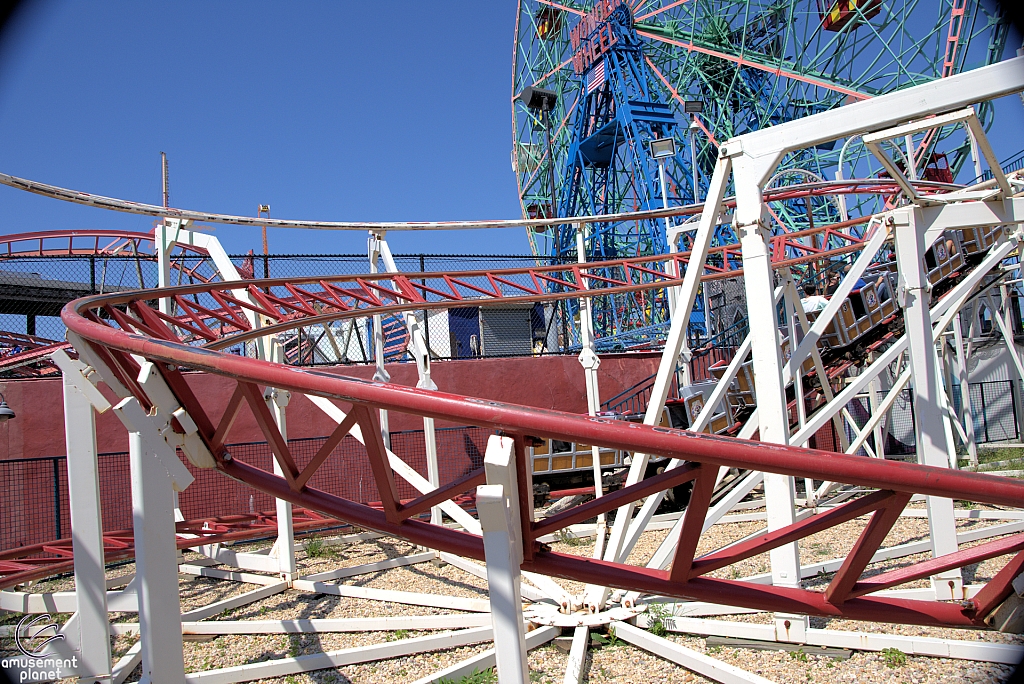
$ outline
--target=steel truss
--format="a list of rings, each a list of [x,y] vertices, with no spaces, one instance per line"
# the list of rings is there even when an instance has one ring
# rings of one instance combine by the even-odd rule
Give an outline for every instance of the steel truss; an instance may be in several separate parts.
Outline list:
[[[88,440],[72,445],[70,434],[88,434],[93,409],[116,411],[132,434],[133,487],[136,513],[148,526],[134,531],[144,672],[183,674],[180,656],[166,646],[179,636],[173,495],[192,481],[173,451],[179,447],[195,467],[210,468],[301,508],[431,549],[456,566],[488,575],[493,630],[456,632],[433,639],[427,649],[494,638],[504,645],[492,655],[502,681],[522,681],[525,650],[554,635],[547,627],[524,636],[520,599],[552,598],[560,609],[539,604],[525,617],[540,625],[575,626],[583,651],[588,627],[634,619],[658,596],[676,600],[676,610],[703,615],[741,610],[775,612],[774,639],[809,644],[826,638],[807,627],[806,615],[962,628],[1005,624],[1001,611],[1013,605],[1024,564],[1024,528],[1019,520],[958,540],[951,499],[1016,509],[1024,499],[1024,482],[951,469],[934,348],[963,306],[1022,239],[1024,199],[1001,173],[988,185],[942,193],[902,188],[915,201],[881,216],[859,238],[829,226],[847,244],[836,249],[860,254],[836,296],[813,324],[802,316],[789,266],[831,253],[766,230],[764,183],[784,152],[858,131],[902,136],[897,124],[1024,89],[1023,58],[727,141],[688,254],[521,270],[441,274],[431,280],[389,272],[360,277],[220,282],[85,298],[67,306],[62,316],[80,359],[63,358],[70,467],[89,469]],[[305,325],[444,307],[469,299],[530,302],[562,298],[589,299],[599,294],[675,289],[678,303],[644,425],[511,405],[436,391],[429,380],[429,359],[421,362],[417,388],[363,381],[283,364],[273,336]],[[689,431],[657,426],[698,286],[713,254],[724,254],[719,269],[744,272],[752,334],[726,372],[731,379],[747,354],[752,355],[757,405],[738,436],[761,438],[753,442],[700,433],[728,390],[728,379],[720,384]],[[879,357],[844,390],[828,397],[828,380],[816,342],[845,295],[889,236],[895,239],[905,334],[893,334],[872,351]],[[915,396],[921,465],[822,452],[798,446],[907,351]],[[534,520],[528,446],[536,436],[629,451],[634,456],[625,486],[546,519]],[[285,409],[292,392],[304,393],[339,424],[327,444],[352,434],[365,444],[380,499],[379,509],[309,487],[309,479],[330,455],[329,448],[300,464],[288,448]],[[482,468],[446,483],[421,476],[390,451],[386,436],[386,411],[494,428]],[[978,265],[943,294],[930,297],[923,280],[922,254],[945,230],[1008,225]],[[695,547],[702,532],[725,516],[763,478],[768,529],[736,544],[699,556]],[[833,574],[825,591],[806,589],[799,581],[818,569],[800,564],[798,541],[865,515],[869,521],[847,554],[821,568]],[[646,568],[626,563],[631,546],[652,523],[658,496],[681,483],[692,483],[693,494],[668,539]],[[241,411],[251,412],[275,454],[275,474],[235,458],[224,445],[228,430]],[[600,558],[583,558],[550,550],[550,534],[618,509],[612,529],[594,528]],[[925,497],[932,534],[925,547],[885,548],[881,543],[913,497]],[[246,672],[219,672],[210,679],[231,682],[354,661],[340,651],[291,666],[279,660]],[[738,191],[733,221],[741,237],[739,253],[710,248],[731,172]],[[184,374],[195,369],[231,378],[235,389],[226,407],[192,393]],[[291,523],[278,531],[280,586],[344,592],[349,588],[288,576]],[[808,357],[825,398],[792,424],[787,389],[793,383],[799,408]],[[704,673],[715,666],[622,626],[623,638]],[[763,552],[771,555],[771,578],[725,578],[712,574]],[[794,312],[805,337],[786,361],[780,354],[778,307]],[[1009,562],[985,585],[962,586],[958,569],[1004,555]],[[865,574],[873,561],[930,550],[933,558],[903,569]],[[83,646],[88,625],[107,624],[105,599],[78,608],[79,642]],[[817,507],[797,511],[792,478],[822,483]],[[76,575],[103,584],[101,555],[75,553]],[[372,226],[370,260],[388,262],[383,225]],[[84,476],[72,499],[81,517],[96,505]],[[103,549],[102,530],[75,522],[86,548]],[[727,468],[747,473],[716,499],[714,489]],[[644,478],[647,455],[671,458],[671,468]],[[475,491],[480,518],[471,517],[452,500]],[[422,493],[410,502],[398,499],[396,481],[403,477]],[[584,597],[569,596],[551,577],[586,583]],[[1010,662],[1018,650],[985,649],[985,657]],[[250,346],[258,358],[223,353],[240,342]],[[597,364],[586,364],[589,393],[596,395]],[[394,653],[411,653],[425,644],[405,639]],[[899,587],[928,577],[933,584],[924,591]],[[95,387],[103,382],[119,399],[114,406]],[[75,193],[46,186],[45,193],[74,200]],[[139,205],[105,199],[104,204],[141,212]],[[440,526],[441,510],[461,527]],[[385,591],[387,599],[426,600]],[[555,295],[545,290],[554,281],[567,290]],[[681,279],[651,263],[672,264]],[[405,317],[415,346],[416,320]],[[733,672],[737,680],[757,681],[752,674]],[[697,630],[681,617],[674,626]]]

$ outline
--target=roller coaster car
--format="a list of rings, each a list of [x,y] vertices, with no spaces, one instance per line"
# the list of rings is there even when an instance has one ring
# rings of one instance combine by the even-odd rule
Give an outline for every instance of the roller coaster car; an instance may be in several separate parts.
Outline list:
[[[576,487],[593,486],[593,454],[592,445],[566,442],[559,440],[536,438],[530,450],[530,456],[532,460],[535,502],[538,506],[542,504],[548,492]],[[608,483],[610,473],[627,465],[621,451],[600,447],[599,456],[603,479]],[[621,415],[613,413],[602,413],[601,417],[619,419]]]
[[[857,22],[875,17],[881,9],[881,0],[835,0],[830,3],[826,0],[819,0],[819,12],[823,29],[828,31],[839,32],[852,21]]]
[[[933,152],[930,156],[929,161],[923,171],[923,176],[924,180],[929,181],[952,184],[954,181],[952,170],[949,166],[946,154]]]
[[[543,40],[551,40],[557,38],[563,26],[563,12],[557,8],[551,7],[542,7],[534,15],[536,26],[537,35]]]
[[[821,338],[824,345],[832,349],[842,349],[855,344],[875,328],[896,313],[896,308],[890,274],[885,271],[872,274],[866,274],[864,279],[870,281],[857,289],[853,290],[842,304],[838,313],[829,324]],[[812,320],[816,319],[818,312],[810,312],[807,317]]]
[[[740,366],[736,376],[726,393],[726,401],[731,418],[735,420],[741,415],[749,412],[756,403],[754,393],[754,377],[752,360],[748,360]],[[720,361],[708,368],[716,382],[723,380],[728,364],[724,361]]]
[[[558,440],[544,439],[540,446],[532,447],[534,481],[553,479],[560,475],[568,476],[558,485],[583,483],[586,478],[574,479],[572,475],[593,474],[593,457],[592,446],[580,443],[571,443]],[[602,469],[623,466],[621,452],[600,447],[599,456]]]
[[[978,227],[970,228],[959,231],[961,252],[965,261],[972,263],[981,259],[986,252],[992,247],[1001,236],[1004,229],[1003,226]]]
[[[959,237],[956,231],[947,231],[925,252],[925,268],[928,279],[933,288],[943,281],[964,268],[965,264],[963,252],[961,248]]]
[[[718,382],[712,380],[693,384],[680,389],[680,397],[667,400],[662,423],[671,427],[679,429],[687,429],[694,424],[704,409],[707,401]],[[712,415],[702,432],[706,434],[722,434],[728,431],[732,423],[728,402],[721,402],[718,412]]]

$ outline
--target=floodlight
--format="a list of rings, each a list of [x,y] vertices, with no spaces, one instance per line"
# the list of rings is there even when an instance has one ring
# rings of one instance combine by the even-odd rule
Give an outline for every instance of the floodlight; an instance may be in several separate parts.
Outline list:
[[[653,139],[649,141],[649,145],[651,157],[656,160],[662,160],[674,156],[676,152],[675,140],[671,137],[665,138]]]
[[[554,91],[548,90],[533,86],[530,86],[523,89],[517,98],[524,103],[526,107],[532,110],[538,110],[546,112],[550,112],[554,109],[557,99],[557,95]]]
[[[684,113],[691,114],[703,114],[704,106],[702,101],[694,100],[686,100],[684,103]]]

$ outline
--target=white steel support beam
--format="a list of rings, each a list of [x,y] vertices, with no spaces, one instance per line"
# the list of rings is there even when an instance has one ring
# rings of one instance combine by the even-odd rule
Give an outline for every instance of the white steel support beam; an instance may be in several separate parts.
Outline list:
[[[584,625],[580,625],[575,628],[568,657],[566,671],[563,680],[563,684],[581,684],[583,676],[588,644],[590,637],[590,631],[588,626]]]
[[[730,153],[734,143],[741,143],[743,153],[749,156],[769,158],[773,167],[786,152],[810,147],[871,130],[879,130],[931,114],[948,112],[981,102],[1024,90],[1024,57],[1019,57],[848,105],[825,112],[760,130],[726,142],[722,147]]]
[[[421,389],[436,390],[437,386],[431,378],[431,366],[430,351],[426,343],[424,331],[430,323],[425,312],[422,327],[415,315],[406,311],[403,315],[410,338],[410,349],[417,365],[418,377],[417,387]],[[427,466],[427,479],[435,489],[440,486],[438,458],[434,417],[423,417],[425,450]],[[388,272],[398,273],[399,271],[387,241],[381,236],[379,240],[380,255]],[[431,508],[431,524],[442,525],[442,515],[440,505]]]
[[[880,651],[886,648],[897,648],[909,655],[918,655],[1010,664],[1020,663],[1024,650],[1020,645],[914,636],[907,636],[811,628],[807,630],[806,644],[818,646],[873,651]],[[665,619],[666,626],[670,631],[700,635],[713,635],[760,640],[772,640],[771,626],[683,617],[670,617]]]
[[[191,476],[162,438],[155,437],[147,415],[135,399],[130,397],[114,407],[128,428],[132,486],[133,520],[139,615],[141,628],[142,684],[172,682],[176,684],[185,678],[180,625],[180,608],[174,516],[174,489],[180,491],[192,481]]]
[[[70,358],[65,351],[59,350],[51,356],[62,372],[68,485],[75,573],[76,613],[71,635],[64,630],[68,647],[77,652],[78,663],[77,674],[83,680],[109,681],[112,670],[110,642],[106,632],[108,624],[105,567],[94,408],[103,413],[112,407],[88,378],[96,374],[82,362]]]
[[[436,634],[371,645],[253,663],[238,666],[192,673],[177,680],[189,684],[230,684],[284,676],[360,663],[399,657],[424,652],[457,648],[486,641],[491,637],[491,628],[483,627]]]
[[[459,681],[463,678],[488,669],[495,666],[495,649],[493,648],[449,667],[417,680],[412,684],[436,684],[440,682],[446,682]],[[549,642],[560,634],[559,628],[551,626],[544,626],[530,632],[526,637],[526,644],[528,649],[536,648]]]
[[[914,208],[905,208],[894,213],[897,260],[901,280],[897,294],[904,302],[904,323],[909,344],[909,366],[913,379],[915,427],[918,463],[934,467],[948,467],[948,451],[942,407],[938,394],[938,373],[930,307],[930,287],[924,268],[924,230],[927,225],[921,218],[920,211]],[[928,496],[927,502],[933,557],[943,556],[957,551],[956,532],[952,500]],[[932,584],[938,600],[954,600],[962,592],[962,578],[957,568],[933,577]]]
[[[513,439],[494,435],[489,438],[484,458],[488,484],[477,487],[477,504],[483,535],[496,653],[496,667],[499,684],[530,684],[520,590],[520,566],[523,560],[523,535],[520,524]]]
[[[385,367],[382,317],[380,313],[372,315],[372,332],[373,350],[376,370],[373,378],[374,382],[390,383],[390,376]],[[368,256],[370,273],[374,274],[379,272],[378,260],[381,256],[384,233],[370,231],[368,242]],[[379,409],[381,435],[387,450],[391,447],[388,413],[387,409]]]
[[[292,504],[282,499],[275,499],[278,534],[271,555],[278,558],[278,570],[282,577],[289,582],[295,579],[297,575],[294,548],[294,533]],[[267,387],[264,393],[264,399],[270,408],[282,438],[287,443],[288,437],[286,410],[292,396],[289,391]],[[283,477],[284,472],[277,458],[273,458],[274,474]],[[274,353],[277,363],[283,363],[283,355],[279,346],[275,346]]]
[[[601,362],[594,349],[592,306],[591,298],[585,296],[580,299],[581,351],[578,359],[584,371],[589,416],[596,416],[600,408],[600,399],[598,379],[598,372]],[[603,486],[600,457],[600,447],[596,444],[591,446],[592,466],[594,481],[594,495],[597,499],[603,495]],[[597,516],[597,533],[593,554],[594,558],[601,559],[607,534],[607,520],[605,512]],[[576,228],[576,239],[578,262],[582,265],[586,263],[585,243],[587,224],[579,223]]]
[[[908,346],[908,337],[903,335],[868,366],[862,369],[843,391],[836,395],[835,401],[831,401],[808,418],[807,425],[793,437],[793,441],[798,443],[820,429],[852,399],[869,386],[871,380],[886,369],[901,356]],[[951,323],[953,318],[988,272],[1017,247],[1017,240],[1008,240],[993,247],[986,258],[932,308],[931,315],[933,319],[937,319],[936,329],[943,329]]]
[[[777,306],[773,294],[775,290],[775,275],[771,262],[770,235],[765,225],[762,186],[774,165],[774,160],[767,164],[763,160],[738,155],[733,161],[736,196],[734,223],[740,238],[749,326],[752,345],[752,355],[760,441],[781,444],[790,444],[789,419],[778,330]],[[768,531],[780,529],[796,523],[794,477],[766,472],[764,479]],[[799,544],[795,541],[770,550],[769,555],[774,586],[800,587]],[[778,639],[799,641],[808,624],[807,617],[776,613],[775,622]]]
[[[657,636],[647,631],[624,622],[613,622],[608,629],[613,629],[616,636],[626,642],[666,659],[707,678],[725,684],[773,684],[770,680],[671,641]]]
[[[192,222],[188,219],[165,218],[154,227],[154,241],[156,246],[159,268],[159,287],[170,286],[170,251],[177,245],[186,245],[206,251],[223,280],[229,282],[242,280],[241,276],[225,250],[216,237],[188,229]],[[258,358],[267,359],[274,343],[271,338],[258,338],[255,342],[255,348]],[[249,308],[243,308],[242,313],[254,328],[259,328],[264,319]],[[254,304],[245,288],[232,291],[232,296],[250,304]],[[170,313],[170,299],[160,298],[160,310],[165,313]]]

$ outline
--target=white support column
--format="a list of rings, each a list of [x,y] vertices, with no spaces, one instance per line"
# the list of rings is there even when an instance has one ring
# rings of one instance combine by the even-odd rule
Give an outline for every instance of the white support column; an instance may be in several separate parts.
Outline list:
[[[430,323],[425,312],[422,327],[414,314],[406,311],[403,315],[410,338],[409,348],[416,362],[418,374],[417,389],[438,390],[431,377],[431,362],[430,353],[424,332]],[[434,418],[423,417],[425,450],[427,465],[427,479],[435,489],[440,486],[439,469]],[[393,273],[400,272],[387,243],[382,234],[378,236],[377,246],[387,271]],[[431,508],[431,524],[440,525],[443,521],[440,505]]]
[[[575,628],[567,663],[566,670],[563,679],[563,684],[580,684],[583,677],[586,659],[588,643],[590,639],[590,634],[589,627],[585,625],[580,625]]]
[[[382,325],[382,316],[375,313],[372,317],[372,332],[373,350],[376,369],[373,378],[375,382],[390,383],[390,376],[385,367],[383,334]],[[381,256],[381,244],[384,238],[384,234],[371,231],[368,240],[368,256],[370,273],[379,273],[378,260]],[[379,409],[381,435],[385,445],[389,450],[391,447],[388,414],[387,409]]]
[[[974,429],[974,416],[971,404],[967,359],[965,355],[960,314],[953,319],[954,340],[957,375],[960,389],[961,405],[961,419],[967,438],[967,446],[969,458],[971,465],[977,467],[978,463],[977,445]]]
[[[294,536],[292,506],[290,502],[280,499],[276,499],[276,507],[278,534],[272,553],[276,554],[279,564],[279,570],[283,579],[290,582],[296,578],[296,565],[294,549]],[[264,398],[271,410],[283,439],[288,442],[287,430],[286,409],[290,401],[291,395],[289,391],[272,388],[266,388]],[[276,457],[273,461],[274,473],[280,476],[285,475]]]
[[[584,370],[587,395],[588,412],[590,416],[595,416],[600,408],[598,377],[597,372],[601,362],[594,349],[592,309],[590,297],[583,297],[579,299],[580,306],[581,352],[578,359]],[[603,485],[600,460],[600,447],[594,444],[591,448],[595,499],[603,496]],[[601,558],[607,531],[606,514],[600,513],[597,519],[597,533],[593,555],[594,558]],[[578,223],[576,229],[576,236],[578,261],[581,265],[586,263],[585,240],[586,223]],[[586,289],[585,281],[580,284]]]
[[[871,382],[868,389],[869,397],[869,410],[872,417],[879,416],[871,431],[874,439],[875,451],[875,456],[881,459],[885,459],[885,448],[883,430],[884,412],[879,417],[880,409],[879,397],[882,392],[880,377],[876,376]],[[868,357],[869,365],[874,359],[875,355],[872,351]]]
[[[158,288],[170,287],[170,252],[175,243],[172,236],[180,230],[182,222],[178,219],[169,219],[165,218],[155,225],[154,232],[154,240],[157,253],[158,273]],[[159,310],[163,313],[171,314],[170,299],[162,296],[158,301]]]
[[[77,634],[67,634],[66,638],[78,659],[77,675],[83,680],[109,681],[112,670],[108,617],[101,507],[100,501],[94,406],[102,412],[111,409],[110,404],[83,374],[84,363],[70,358],[62,349],[52,356],[63,373],[64,414],[70,510],[74,555]]]
[[[921,219],[919,208],[907,208],[894,213],[896,246],[899,277],[898,294],[903,303],[905,328],[909,341],[909,367],[912,373],[917,452],[919,463],[936,467],[948,467],[948,453],[939,392],[935,350],[930,308],[930,285],[924,270],[924,232],[928,227]],[[941,556],[958,551],[952,499],[928,497],[927,504],[933,557]],[[937,600],[956,600],[962,598],[962,580],[959,569],[931,577]]]
[[[173,490],[182,491],[193,479],[168,444],[155,432],[150,418],[134,398],[122,400],[115,409],[128,429],[132,484],[133,520],[142,660],[142,683],[179,683],[185,679],[182,647]]]
[[[740,237],[752,354],[760,441],[781,444],[789,444],[789,421],[778,329],[777,307],[774,299],[775,279],[770,257],[769,234],[765,226],[762,185],[776,162],[775,157],[750,158],[738,150],[733,162],[737,201],[734,223]],[[766,472],[764,479],[768,530],[772,531],[795,523],[795,487],[793,477]],[[787,587],[800,587],[800,566],[798,541],[770,550],[770,557],[773,585]],[[785,641],[802,641],[809,621],[803,616],[776,614],[775,623],[777,639]]]
[[[489,438],[484,459],[488,484],[477,487],[477,504],[485,550],[488,586],[494,634],[498,679],[500,684],[530,684],[520,588],[523,553],[513,439],[495,435]]]

